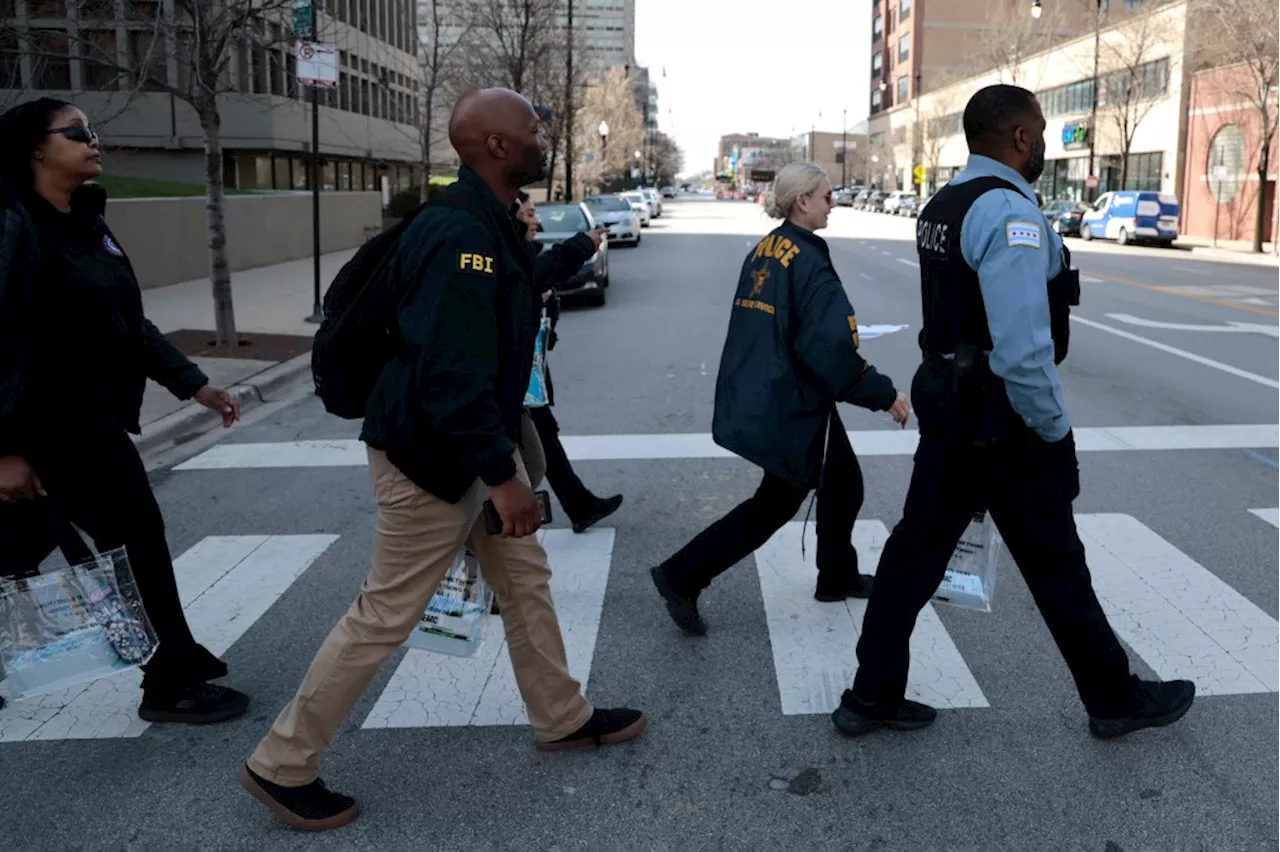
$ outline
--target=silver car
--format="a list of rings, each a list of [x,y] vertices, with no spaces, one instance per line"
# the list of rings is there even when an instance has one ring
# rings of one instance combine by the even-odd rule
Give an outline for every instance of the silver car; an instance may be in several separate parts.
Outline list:
[[[550,247],[564,242],[577,235],[599,226],[585,203],[539,203],[535,208],[538,221],[536,241]],[[567,280],[554,282],[557,293],[563,298],[570,299],[578,297],[598,305],[605,304],[605,289],[609,285],[608,244],[606,240],[581,269]]]
[[[588,196],[583,202],[599,226],[609,226],[608,242],[638,246],[641,241],[641,227],[638,214],[633,210],[631,204],[617,195]]]

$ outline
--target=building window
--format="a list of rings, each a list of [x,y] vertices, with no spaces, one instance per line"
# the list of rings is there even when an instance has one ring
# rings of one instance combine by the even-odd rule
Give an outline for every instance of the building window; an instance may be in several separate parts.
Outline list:
[[[81,49],[84,60],[84,81],[87,88],[97,90],[116,88],[119,75],[117,67],[116,34],[115,30],[81,30]]]
[[[32,30],[31,61],[33,76],[33,89],[66,91],[71,89],[69,46],[69,40],[67,32],[60,30]]]
[[[909,16],[911,9],[911,0],[901,0],[899,14],[899,22],[905,21]]]
[[[872,70],[874,75],[879,76],[883,66],[883,55],[882,51],[877,50],[873,56],[872,61]]]
[[[1224,204],[1231,202],[1238,192],[1245,178],[1246,167],[1245,160],[1245,139],[1240,130],[1234,125],[1225,125],[1218,130],[1211,141],[1206,168],[1206,174],[1211,194],[1217,203]]]
[[[881,38],[883,34],[883,18],[879,15],[874,18],[873,25],[873,43]]]
[[[898,61],[901,62],[908,60],[910,53],[910,34],[905,34],[900,37],[898,44]]]
[[[878,89],[872,91],[871,100],[871,112],[878,112],[881,108],[881,104],[882,100],[881,93]]]
[[[905,75],[898,78],[897,85],[897,102],[902,103],[909,99],[909,78]]]

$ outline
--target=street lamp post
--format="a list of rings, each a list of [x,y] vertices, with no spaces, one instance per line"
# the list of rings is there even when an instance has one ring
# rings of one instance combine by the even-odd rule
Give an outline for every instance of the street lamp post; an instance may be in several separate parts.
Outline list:
[[[847,108],[842,110],[842,136],[841,149],[842,181],[841,186],[844,187],[848,185],[847,170],[848,153],[847,142]]]
[[[607,140],[609,132],[609,126],[606,121],[601,120],[597,130],[601,140],[601,159],[600,168],[601,188],[603,191],[603,186],[606,167]]]
[[[1088,130],[1089,142],[1089,160],[1085,191],[1086,200],[1092,201],[1098,186],[1097,182],[1092,189],[1088,185],[1088,177],[1096,177],[1095,173],[1096,157],[1095,153],[1099,81],[1098,77],[1100,45],[1100,30],[1103,11],[1102,0],[1095,0],[1093,68],[1093,87],[1090,122]],[[1042,16],[1042,0],[1032,0],[1031,14],[1034,20]]]

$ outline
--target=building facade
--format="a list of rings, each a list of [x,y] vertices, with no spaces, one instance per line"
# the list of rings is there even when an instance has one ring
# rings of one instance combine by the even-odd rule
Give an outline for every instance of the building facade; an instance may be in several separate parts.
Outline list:
[[[174,21],[174,0],[122,0],[99,3],[65,3],[60,0],[15,0],[6,6],[13,16],[0,21],[0,97],[10,103],[45,95],[72,100],[98,125],[110,173],[196,183],[204,182],[204,139],[196,113],[174,93],[190,85],[191,66],[181,60],[192,35]],[[392,190],[413,185],[418,157],[415,124],[418,87],[414,8],[412,0],[332,0],[318,18],[319,40],[340,49],[339,87],[321,91],[320,123],[321,187],[328,190],[380,190],[384,177]],[[308,90],[297,82],[295,48],[288,21],[258,20],[251,40],[229,46],[228,93],[219,97],[225,183],[237,189],[309,189],[310,111]]]
[[[1146,189],[1177,194],[1182,186],[1185,145],[1185,101],[1190,83],[1184,71],[1188,5],[1185,1],[1166,4],[1149,13],[1127,17],[1099,31],[1096,52],[1093,32],[1028,57],[1010,68],[994,69],[928,92],[887,113],[877,129],[874,119],[870,145],[879,160],[878,171],[882,187],[933,192],[963,166],[969,155],[962,127],[963,108],[977,89],[1017,77],[1017,84],[1035,91],[1046,119],[1046,168],[1036,187],[1045,199],[1091,199],[1110,189]],[[924,187],[915,186],[912,166],[920,164],[925,175]],[[1097,115],[1093,118],[1095,54],[1097,58]]]
[[[1246,66],[1237,65],[1201,71],[1191,76],[1187,126],[1186,166],[1180,192],[1182,219],[1181,229],[1184,234],[1227,241],[1251,241],[1254,237],[1260,196],[1264,210],[1263,242],[1277,242],[1277,206],[1276,187],[1279,153],[1275,134],[1270,141],[1266,183],[1259,182],[1258,169],[1262,149],[1263,121],[1257,97],[1258,88]],[[1276,90],[1271,90],[1268,107],[1273,125],[1278,108]]]

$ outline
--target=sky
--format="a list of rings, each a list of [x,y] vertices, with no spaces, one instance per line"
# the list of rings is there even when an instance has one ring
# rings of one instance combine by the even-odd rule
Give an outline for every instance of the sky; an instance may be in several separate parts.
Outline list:
[[[754,132],[764,136],[788,137],[811,129],[841,131],[841,111],[847,109],[849,127],[868,116],[871,19],[867,2],[859,0],[636,0],[636,62],[647,67],[658,88],[659,129],[675,138],[683,151],[685,174],[711,170],[721,134]]]

